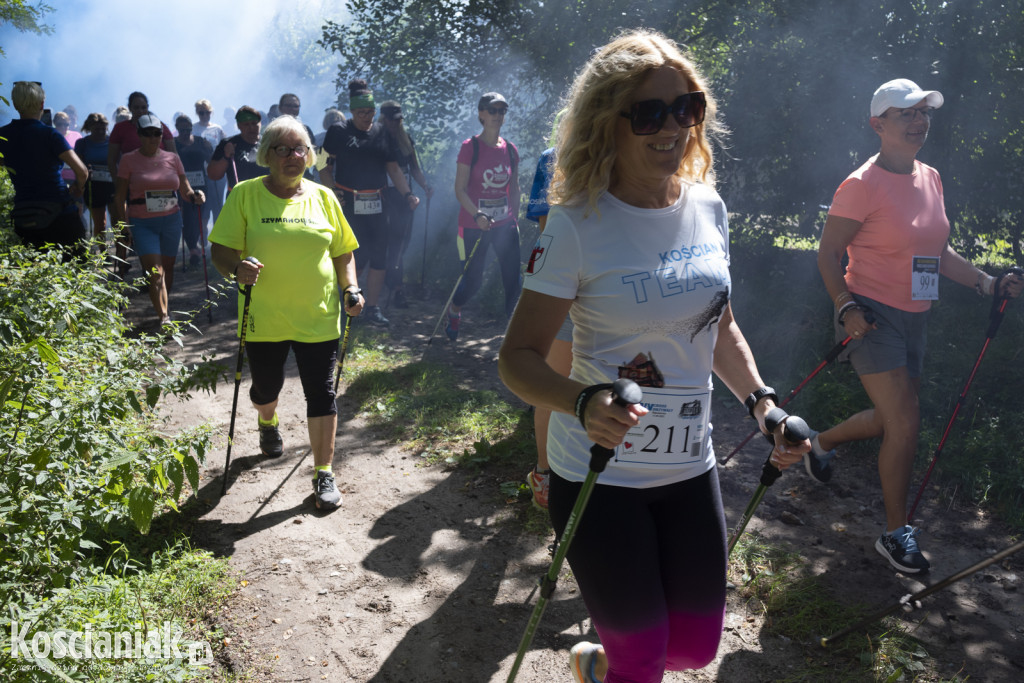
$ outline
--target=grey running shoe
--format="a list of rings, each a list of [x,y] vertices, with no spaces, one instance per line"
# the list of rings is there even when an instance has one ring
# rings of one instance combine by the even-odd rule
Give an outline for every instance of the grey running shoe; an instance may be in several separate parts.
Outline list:
[[[832,449],[823,455],[818,455],[812,450],[804,454],[803,459],[806,471],[811,478],[820,483],[828,483],[831,479],[834,471],[830,464],[836,454],[836,450]],[[818,433],[812,431],[809,438],[813,441]]]
[[[883,533],[876,542],[875,547],[878,552],[889,561],[892,566],[901,571],[908,573],[919,573],[928,571],[930,565],[921,552],[915,538],[920,530],[909,525],[905,526],[891,533]]]
[[[318,470],[316,476],[313,480],[313,486],[315,493],[315,505],[317,509],[332,510],[340,506],[342,501],[342,497],[336,486],[333,474],[322,470]]]
[[[370,322],[379,325],[387,326],[390,324],[388,319],[383,314],[379,306],[367,306],[364,310],[364,317]]]
[[[258,424],[260,436],[259,440],[261,452],[268,457],[273,458],[277,458],[283,456],[283,440],[281,436],[277,425],[270,425]]]

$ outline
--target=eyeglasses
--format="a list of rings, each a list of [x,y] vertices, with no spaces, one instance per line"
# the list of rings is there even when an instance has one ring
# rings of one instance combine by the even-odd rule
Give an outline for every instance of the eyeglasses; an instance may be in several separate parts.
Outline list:
[[[914,107],[906,108],[894,108],[883,113],[880,117],[885,117],[891,112],[896,113],[900,121],[904,123],[909,123],[913,122],[919,113],[925,120],[929,120],[934,116],[935,108],[930,106],[918,108]]]
[[[639,136],[655,134],[663,128],[670,113],[681,128],[687,128],[695,126],[703,122],[706,108],[706,101],[704,93],[699,91],[694,91],[680,96],[670,105],[661,100],[656,99],[637,102],[632,105],[629,112],[620,112],[622,117],[630,119],[632,133]]]
[[[508,109],[507,107],[487,107],[486,110],[489,114],[497,116],[503,116],[507,115]]]
[[[285,145],[273,146],[273,150],[278,157],[285,158],[294,155],[301,157],[305,157],[309,151],[310,147],[303,145],[292,147]]]
[[[162,130],[158,129],[144,129],[138,132],[140,137],[152,138],[161,137],[162,135]]]

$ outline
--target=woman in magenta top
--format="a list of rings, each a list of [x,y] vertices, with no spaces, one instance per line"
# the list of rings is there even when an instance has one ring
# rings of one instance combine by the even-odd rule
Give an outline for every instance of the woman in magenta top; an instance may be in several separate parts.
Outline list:
[[[981,295],[992,296],[996,280],[958,255],[948,243],[950,225],[945,213],[942,183],[937,171],[915,159],[926,139],[933,114],[944,103],[941,93],[923,90],[910,80],[898,79],[879,86],[871,101],[869,123],[880,139],[880,151],[849,176],[837,190],[823,230],[818,253],[819,269],[836,309],[835,321],[838,339],[851,337],[849,357],[873,405],[812,439],[813,452],[804,458],[809,475],[823,483],[832,478],[831,460],[838,445],[851,441],[880,437],[879,466],[887,524],[874,547],[894,567],[909,574],[927,571],[930,565],[917,543],[918,530],[907,523],[907,494],[919,432],[919,392],[928,314],[932,301],[938,299],[940,274],[962,285],[976,288]],[[1019,296],[1024,281],[1015,276],[1003,280],[1004,294]],[[845,271],[841,263],[844,255],[850,258]]]
[[[455,193],[461,207],[458,226],[458,241],[460,261],[471,260],[464,267],[464,276],[454,295],[448,312],[447,335],[454,342],[458,337],[461,320],[461,309],[481,287],[488,246],[493,247],[500,267],[505,297],[504,311],[507,318],[512,315],[521,287],[519,235],[517,222],[520,198],[518,178],[518,151],[512,143],[500,137],[500,130],[508,110],[508,103],[500,93],[492,92],[483,94],[478,103],[478,117],[483,127],[481,134],[464,141],[457,158]]]
[[[128,221],[133,242],[143,268],[150,276],[150,297],[161,324],[169,323],[168,295],[173,285],[174,264],[182,232],[182,221],[178,202],[179,196],[201,206],[204,200],[203,193],[191,188],[178,154],[159,149],[162,132],[162,123],[152,114],[144,114],[137,119],[139,137],[141,144],[138,150],[124,154],[118,167],[112,211],[115,221]]]

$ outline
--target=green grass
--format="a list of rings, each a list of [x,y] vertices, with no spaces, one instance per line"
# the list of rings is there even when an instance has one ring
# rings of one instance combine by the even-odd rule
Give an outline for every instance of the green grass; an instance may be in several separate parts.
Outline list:
[[[783,548],[766,545],[755,532],[741,537],[731,557],[729,577],[749,612],[763,615],[764,623],[760,636],[785,637],[804,649],[803,655],[780,682],[821,681],[848,683],[903,681],[937,681],[960,682],[963,678],[941,679],[935,673],[935,662],[921,643],[909,636],[895,620],[887,618],[865,627],[861,635],[854,634],[830,643],[826,649],[820,645],[821,638],[839,632],[876,610],[862,605],[844,605],[832,599],[822,578],[810,575],[798,554]]]
[[[451,368],[417,360],[411,353],[397,350],[373,334],[364,336],[361,330],[349,352],[345,366],[347,388],[346,395],[358,402],[358,412],[370,419],[371,423],[384,428],[386,436],[394,443],[401,443],[421,457],[426,464],[482,464],[490,462],[507,462],[521,458],[527,463],[535,452],[532,425],[527,412],[503,399],[497,391],[474,389],[469,381],[454,379]]]
[[[60,630],[77,631],[133,632],[161,629],[164,622],[170,622],[172,631],[183,631],[181,643],[207,641],[215,657],[223,649],[224,633],[209,619],[238,587],[239,581],[225,559],[213,557],[208,551],[193,549],[183,540],[146,558],[120,558],[121,573],[105,573],[98,568],[88,577],[41,600],[27,594],[0,621],[8,634],[11,628],[9,621],[33,624],[30,634]],[[0,671],[7,673],[5,679],[22,681],[85,680],[100,682],[159,680],[164,681],[209,680],[210,668],[190,665],[186,660],[164,659],[94,658],[90,659],[50,658],[50,666],[34,664],[23,657],[11,658],[11,640],[5,637],[0,659]]]

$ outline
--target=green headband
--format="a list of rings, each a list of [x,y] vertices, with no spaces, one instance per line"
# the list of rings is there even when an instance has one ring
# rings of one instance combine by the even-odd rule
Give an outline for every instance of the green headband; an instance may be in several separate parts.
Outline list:
[[[243,111],[236,114],[236,122],[240,123],[261,121],[261,117],[257,114],[252,113]]]
[[[368,93],[350,96],[350,109],[352,110],[366,108],[375,108],[374,98],[372,93]]]

